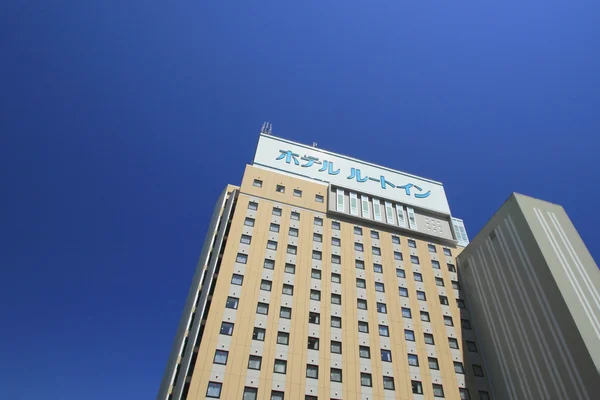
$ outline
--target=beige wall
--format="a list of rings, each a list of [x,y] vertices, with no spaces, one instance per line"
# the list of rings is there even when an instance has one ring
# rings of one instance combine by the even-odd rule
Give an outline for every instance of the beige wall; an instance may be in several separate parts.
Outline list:
[[[453,257],[447,258],[438,243],[436,256],[442,266],[440,270],[432,269],[427,242],[417,240],[417,249],[409,249],[406,234],[394,233],[401,237],[400,249],[404,257],[403,265],[407,279],[397,279],[391,234],[378,227],[383,274],[374,273],[370,228],[363,226],[363,238],[355,239],[353,222],[342,222],[340,231],[332,231],[331,219],[326,217],[327,185],[248,166],[243,179],[205,329],[187,399],[204,399],[209,381],[224,382],[220,399],[241,399],[244,386],[258,386],[258,399],[268,399],[272,389],[285,390],[285,399],[304,399],[305,394],[318,395],[319,399],[339,398],[348,399],[368,398],[433,399],[432,382],[443,384],[446,399],[459,399],[458,385],[471,387],[471,399],[478,399],[475,387],[486,388],[485,382],[474,380],[468,362],[464,363],[466,376],[454,374],[453,360],[462,361],[463,344],[460,326],[460,311],[456,305],[456,294],[451,285],[451,280],[457,280],[456,274],[448,271],[445,262],[453,262],[460,249],[452,249]],[[289,226],[295,223],[299,230],[295,275],[284,274],[284,264],[291,258],[286,253]],[[319,378],[316,383],[306,377],[306,363],[312,363],[314,352],[307,350],[308,335],[317,334],[321,341],[318,353]],[[280,320],[279,309],[283,302],[282,285],[292,279],[295,291],[291,300],[292,318],[290,322]],[[342,296],[342,332],[330,328],[330,317],[338,308],[330,305],[331,290],[338,290]],[[322,320],[318,327],[308,323],[308,315],[311,310],[310,287],[321,286],[321,301],[317,305]],[[365,315],[357,309],[358,293],[365,293],[368,304],[369,339],[358,333],[357,322]],[[278,241],[274,271],[263,269],[267,241],[276,237]],[[248,261],[245,266],[235,263],[237,253],[244,250],[239,238],[243,232],[252,233],[252,242],[247,251]],[[272,209],[276,204],[283,209],[278,236],[268,231],[273,218]],[[434,284],[434,276],[442,276],[450,306],[441,306],[438,299],[439,287]],[[338,250],[331,246],[332,234],[341,238],[341,265],[331,264],[331,253]],[[251,354],[263,354],[262,367],[258,373],[247,369],[248,359]],[[290,329],[290,343],[286,350],[275,344],[279,329]],[[339,335],[343,346],[342,356],[329,354],[331,335]],[[213,365],[215,349],[228,349],[229,358],[226,366]],[[343,370],[343,383],[329,383],[329,368],[336,364]],[[273,374],[274,359],[287,356],[287,375]],[[267,330],[264,343],[252,342],[252,330],[260,323]],[[413,396],[409,383],[416,375],[422,382],[425,396]],[[235,322],[234,334],[230,337],[219,334],[221,320]],[[409,368],[407,358],[409,348],[417,351],[420,367],[416,370]],[[360,373],[366,368],[372,375],[373,388],[360,387]],[[359,359],[358,348],[366,339],[372,355],[370,360]],[[256,305],[264,298],[269,304],[268,316],[256,317]],[[226,297],[234,294],[241,299],[237,310],[225,309]],[[383,390],[383,374],[394,375],[395,391]],[[440,372],[429,371],[427,357],[435,353],[440,366]],[[403,337],[407,322],[413,326],[416,342],[408,343]],[[434,334],[436,344],[434,348],[425,345],[422,333],[426,330]],[[385,346],[391,350],[393,363],[381,362],[380,349]],[[272,289],[269,294],[260,290],[260,281],[265,277],[272,278]],[[367,284],[366,290],[361,292],[356,289],[356,274],[363,274]],[[244,273],[244,281],[241,287],[230,284],[232,273]],[[421,323],[418,312],[426,306],[432,320],[430,324]],[[378,333],[378,324],[383,322],[389,326],[390,338],[381,338]],[[402,319],[401,308],[406,301],[412,312],[412,321]],[[447,336],[456,337],[461,347],[460,351],[450,351]],[[311,267],[320,265],[322,281],[311,280]],[[426,304],[416,300],[416,287],[422,287],[427,296]],[[322,263],[315,262],[311,256],[313,248],[322,248]],[[378,314],[376,308],[377,300],[385,300],[388,314]],[[247,215],[255,215],[255,225],[251,230],[243,225]],[[364,258],[365,271],[356,270],[354,263],[357,256]],[[331,272],[339,271],[342,277],[340,286],[331,282]],[[400,297],[397,290],[401,284],[409,289],[409,299]],[[315,229],[323,234],[323,243],[319,245],[312,242]],[[364,253],[356,255],[353,243],[358,240],[364,244]],[[376,292],[373,285],[377,280],[385,283],[385,293]],[[452,315],[454,328],[444,326],[443,315]],[[312,221],[316,215],[324,218],[323,227],[317,229]],[[410,254],[419,255],[420,267],[410,265]],[[248,201],[258,201],[258,211],[248,212]],[[423,283],[414,282],[413,275],[415,269],[423,274]],[[299,211],[301,221],[290,221],[291,211]],[[302,198],[293,197],[293,188],[302,189]],[[277,184],[284,185],[286,190],[284,194],[274,191]],[[326,196],[323,203],[315,202],[315,194]],[[254,179],[262,180],[262,188],[253,186]]]

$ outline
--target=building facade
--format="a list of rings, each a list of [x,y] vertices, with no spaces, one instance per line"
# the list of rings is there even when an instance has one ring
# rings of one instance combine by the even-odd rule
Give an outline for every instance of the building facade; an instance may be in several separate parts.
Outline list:
[[[462,284],[470,310],[477,323],[475,329],[480,339],[480,350],[485,356],[487,373],[497,399],[597,399],[600,395],[600,295],[600,271],[564,210],[561,206],[514,193],[458,257]]]
[[[266,134],[261,134],[253,164],[247,166],[240,186],[228,186],[218,200],[159,391],[157,400],[172,400],[216,398],[227,399],[465,399],[492,399],[482,354],[465,348],[479,347],[458,279],[456,258],[469,241],[462,220],[452,217],[442,184]]]

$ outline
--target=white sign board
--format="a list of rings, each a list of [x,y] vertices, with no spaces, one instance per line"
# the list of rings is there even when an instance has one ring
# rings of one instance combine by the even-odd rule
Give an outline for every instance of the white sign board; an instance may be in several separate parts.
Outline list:
[[[376,165],[272,136],[261,133],[253,164],[322,181],[379,197],[394,200],[404,204],[450,215],[450,211],[444,189],[441,183],[421,178]]]

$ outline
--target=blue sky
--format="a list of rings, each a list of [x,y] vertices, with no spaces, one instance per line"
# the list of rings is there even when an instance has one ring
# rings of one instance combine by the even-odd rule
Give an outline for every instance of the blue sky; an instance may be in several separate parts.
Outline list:
[[[0,171],[3,187],[0,203],[0,318],[0,386],[6,399],[152,399],[156,393],[215,201],[226,183],[239,183],[246,163],[251,162],[262,121],[271,120],[276,135],[369,161],[444,182],[453,214],[463,219],[472,237],[513,190],[563,204],[595,259],[600,260],[598,236],[600,198],[597,136],[600,128],[600,3],[591,1],[326,1],[132,2],[108,1],[4,2],[0,7]]]

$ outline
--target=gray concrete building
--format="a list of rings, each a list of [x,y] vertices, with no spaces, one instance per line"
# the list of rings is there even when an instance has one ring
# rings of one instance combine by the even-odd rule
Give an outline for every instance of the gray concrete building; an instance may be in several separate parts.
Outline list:
[[[458,257],[460,281],[478,340],[479,349],[474,343],[463,351],[479,352],[483,358],[484,368],[495,399],[600,399],[600,271],[562,206],[518,194],[513,193]]]

